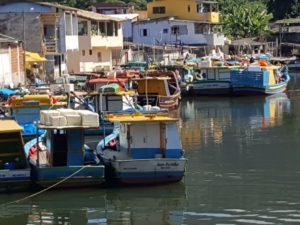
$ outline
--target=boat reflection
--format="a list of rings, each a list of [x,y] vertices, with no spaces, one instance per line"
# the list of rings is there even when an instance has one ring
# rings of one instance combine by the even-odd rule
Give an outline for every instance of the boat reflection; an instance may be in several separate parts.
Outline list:
[[[184,99],[181,104],[181,116],[184,133],[182,133],[182,139],[183,143],[188,145],[199,144],[206,146],[208,142],[213,140],[215,144],[223,144],[225,131],[234,126],[235,128],[232,135],[242,132],[249,133],[258,132],[263,129],[280,126],[284,120],[284,116],[289,113],[291,105],[290,100],[286,94],[283,93],[270,96],[260,96],[244,97],[230,98],[224,97],[196,98]]]
[[[130,225],[147,223],[148,224],[164,224],[177,225],[182,224],[183,214],[187,201],[185,185],[181,182],[175,184],[146,187],[127,188],[97,189],[69,190],[63,192],[58,190],[48,192],[31,200],[31,203],[18,205],[13,205],[3,208],[0,215],[0,224],[59,224],[70,225],[95,224],[99,225],[114,224]]]

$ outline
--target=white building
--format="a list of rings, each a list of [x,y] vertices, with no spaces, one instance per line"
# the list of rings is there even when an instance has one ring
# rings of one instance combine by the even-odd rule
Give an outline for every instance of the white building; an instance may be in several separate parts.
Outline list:
[[[202,21],[181,20],[171,17],[169,18],[163,18],[140,21],[133,23],[133,43],[137,44],[154,45],[183,45],[198,46],[202,45],[213,46],[220,46],[224,45],[224,35],[220,32],[216,32],[214,25],[217,29],[218,24],[216,25],[208,22]]]

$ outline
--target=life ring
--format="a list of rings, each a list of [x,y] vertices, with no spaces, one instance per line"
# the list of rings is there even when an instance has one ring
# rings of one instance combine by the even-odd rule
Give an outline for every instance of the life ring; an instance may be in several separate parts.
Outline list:
[[[198,80],[202,80],[203,78],[202,74],[203,76],[203,71],[202,70],[199,72],[195,72],[194,76],[195,74],[195,79]]]
[[[116,139],[112,139],[112,140],[108,142],[108,145],[111,147],[115,147],[117,143]]]
[[[30,149],[29,151],[28,158],[31,159],[36,157],[37,155],[37,149],[36,145],[33,145]]]

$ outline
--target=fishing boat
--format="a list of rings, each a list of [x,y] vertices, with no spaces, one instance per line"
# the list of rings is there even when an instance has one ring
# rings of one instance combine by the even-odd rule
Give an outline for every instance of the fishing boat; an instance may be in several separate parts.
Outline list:
[[[25,150],[31,169],[31,178],[34,183],[41,187],[47,187],[55,185],[66,187],[73,187],[99,185],[104,182],[104,166],[100,164],[92,150],[87,149],[85,146],[84,130],[87,129],[99,127],[99,115],[86,110],[59,109],[57,110],[45,110],[41,111],[40,124],[38,125],[38,129],[43,129],[47,131],[43,137],[38,137],[25,145]]]
[[[223,59],[218,56],[209,55],[201,58],[197,63],[197,66],[192,67],[184,77],[184,81],[186,85],[187,91],[188,94],[203,95],[226,95],[231,94],[231,83],[230,70],[238,68],[242,68],[242,65],[237,63],[233,64],[229,63]]]
[[[15,120],[0,120],[0,190],[29,188],[30,184],[30,169],[28,164],[26,158],[24,151],[24,145],[21,133],[23,128],[19,126]]]
[[[112,113],[107,115],[107,120],[119,124],[114,133],[106,137],[100,141],[97,147],[97,152],[106,167],[106,178],[119,181],[124,184],[149,184],[175,182],[180,181],[184,175],[185,171],[186,159],[182,147],[178,130],[177,123],[178,119],[170,117],[166,111],[141,111],[139,112],[130,112]]]
[[[170,71],[163,72],[148,74],[144,77],[140,78],[133,78],[132,80],[138,94],[137,99],[137,103],[142,106],[147,105],[156,106],[162,109],[177,109],[181,95],[181,91],[179,83],[177,78],[174,72]]]
[[[280,93],[285,92],[288,83],[290,79],[287,69],[284,67],[276,66],[262,61],[259,63],[251,64],[246,68],[242,70],[232,70],[230,74],[231,76],[231,82],[233,93],[239,95],[260,94],[264,94],[268,95]]]
[[[41,110],[45,110],[51,108],[61,108],[67,106],[66,98],[63,96],[53,96],[46,94],[41,95],[30,95],[18,96],[16,95],[10,96],[8,100],[3,108],[4,111],[9,112],[4,116],[14,118],[23,129],[22,134],[24,138],[29,140],[35,136],[37,131],[35,122],[39,120],[40,112]],[[40,129],[40,134],[44,133]]]

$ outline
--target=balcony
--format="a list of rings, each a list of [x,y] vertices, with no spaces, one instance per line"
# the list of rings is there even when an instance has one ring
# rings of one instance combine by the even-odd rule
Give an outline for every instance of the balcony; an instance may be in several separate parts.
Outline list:
[[[220,33],[214,33],[210,34],[206,34],[204,35],[206,39],[206,42],[208,46],[223,46],[224,44],[224,34]]]
[[[108,36],[94,35],[90,36],[86,35],[88,36],[79,36],[80,48],[83,49],[89,49],[98,47],[115,48],[122,48],[123,46],[123,40],[122,36]]]

